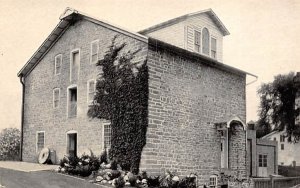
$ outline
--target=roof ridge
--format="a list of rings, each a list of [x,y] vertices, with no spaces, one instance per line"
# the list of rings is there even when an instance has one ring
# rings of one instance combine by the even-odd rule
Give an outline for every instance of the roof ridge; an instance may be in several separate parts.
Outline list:
[[[190,17],[205,13],[207,13],[215,23],[217,26],[222,32],[224,36],[230,34],[228,30],[215,13],[211,8],[207,8],[209,9],[206,9],[198,11],[191,13],[185,14],[181,16],[176,17],[152,26],[142,30],[137,33],[143,34],[147,34],[146,33],[158,30],[165,27],[170,24],[172,25],[181,21],[182,20],[187,18]]]

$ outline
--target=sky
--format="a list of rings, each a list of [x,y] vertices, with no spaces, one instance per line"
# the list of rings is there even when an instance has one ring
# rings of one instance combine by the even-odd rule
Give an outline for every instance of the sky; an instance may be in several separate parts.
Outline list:
[[[243,70],[258,76],[257,81],[246,87],[247,112],[247,122],[251,120],[257,120],[257,113],[259,102],[259,98],[256,93],[260,85],[272,81],[274,76],[278,74],[286,74],[291,71],[300,72],[300,0],[249,0],[245,1],[239,0],[158,0],[55,0],[0,0],[0,120],[0,130],[9,127],[15,127],[20,128],[21,122],[21,112],[22,88],[17,73],[47,37],[59,21],[59,17],[64,11],[66,7],[71,7],[87,14],[115,24],[131,31],[138,31],[161,22],[186,14],[210,8],[214,11],[229,31],[230,35],[224,37],[223,46],[223,63]],[[247,77],[247,83],[256,80],[252,77]]]

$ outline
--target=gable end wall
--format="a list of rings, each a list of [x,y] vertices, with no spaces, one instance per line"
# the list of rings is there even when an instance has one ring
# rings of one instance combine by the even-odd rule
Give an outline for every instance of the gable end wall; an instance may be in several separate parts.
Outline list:
[[[147,133],[147,143],[143,151],[141,166],[141,170],[145,169],[149,172],[159,174],[163,174],[166,170],[175,171],[180,175],[187,175],[193,172],[197,172],[199,179],[199,183],[208,182],[209,176],[215,173],[218,174],[220,169],[220,139],[214,124],[228,117],[236,115],[240,117],[244,122],[246,118],[245,87],[245,76],[237,75],[223,71],[189,59],[180,57],[180,56],[169,51],[157,49],[154,47],[149,47],[148,57],[149,77],[149,123]],[[230,162],[232,170],[239,170],[239,174],[245,175],[246,171],[245,167],[246,163],[246,142],[245,131],[241,131],[235,137],[230,151],[234,152],[238,151],[240,156],[235,155],[231,157]]]

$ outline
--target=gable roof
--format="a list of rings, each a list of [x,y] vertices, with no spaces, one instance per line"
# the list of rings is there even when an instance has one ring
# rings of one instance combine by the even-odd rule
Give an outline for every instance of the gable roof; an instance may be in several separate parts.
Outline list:
[[[262,137],[259,139],[264,139],[268,138],[268,137],[280,132],[283,132],[281,131],[275,130]]]
[[[204,10],[188,14],[178,17],[175,18],[161,23],[150,27],[140,31],[138,33],[145,34],[161,29],[174,24],[178,23],[191,17],[197,16],[203,14],[208,14],[209,16],[221,31],[224,37],[225,36],[230,34],[226,27],[225,26],[217,16],[212,9],[208,9]]]
[[[68,28],[70,25],[77,21],[81,19],[84,19],[107,28],[121,33],[134,38],[143,42],[148,43],[148,39],[147,37],[135,32],[133,32],[105,21],[90,16],[84,13],[78,11],[74,9],[68,7],[60,17],[60,21],[59,22],[50,34],[37,50],[17,74],[19,77],[27,75],[39,62],[47,53],[51,48]]]

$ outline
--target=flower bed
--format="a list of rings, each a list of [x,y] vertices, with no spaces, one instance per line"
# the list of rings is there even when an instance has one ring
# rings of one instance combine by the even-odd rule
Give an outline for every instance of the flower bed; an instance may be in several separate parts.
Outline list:
[[[65,157],[61,160],[60,166],[56,171],[60,173],[64,173],[72,175],[76,175],[88,179],[92,183],[94,183],[112,186],[117,188],[128,187],[146,188],[148,187],[171,188],[196,188],[196,177],[195,173],[181,179],[175,174],[168,171],[164,175],[160,176],[150,176],[145,172],[138,174],[133,174],[132,172],[124,171],[121,168],[114,160],[108,163],[107,158],[105,152],[100,158],[93,156],[84,155],[80,158],[76,157]]]

